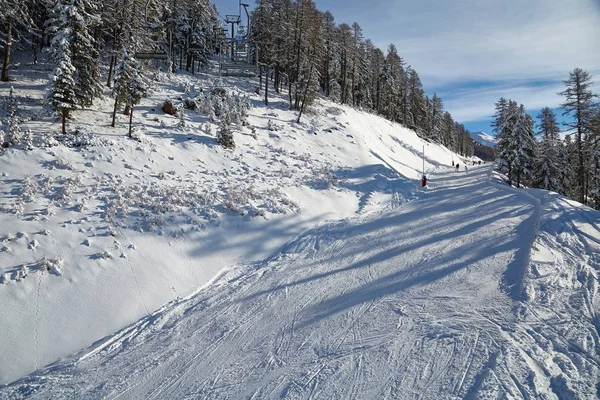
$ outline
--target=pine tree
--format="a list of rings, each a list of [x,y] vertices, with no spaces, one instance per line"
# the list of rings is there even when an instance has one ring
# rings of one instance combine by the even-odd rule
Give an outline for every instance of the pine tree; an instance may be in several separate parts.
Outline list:
[[[25,1],[0,0],[0,25],[5,29],[0,29],[0,41],[4,46],[2,70],[0,76],[0,81],[7,82],[9,79],[9,70],[11,50],[13,45],[17,42],[20,36],[32,28],[32,22],[28,15],[28,9]]]
[[[410,69],[408,77],[407,87],[408,93],[408,106],[411,124],[409,126],[417,132],[421,136],[425,136],[426,132],[428,132],[429,128],[426,117],[427,113],[427,108],[425,94],[418,74],[414,69]]]
[[[498,152],[496,160],[499,170],[507,175],[508,184],[512,185],[514,171],[513,170],[514,161],[516,156],[517,144],[515,132],[515,128],[519,115],[519,109],[516,102],[502,98],[495,104],[496,110],[493,123],[494,131],[497,135],[497,144]]]
[[[600,211],[600,104],[597,104],[591,120],[590,127],[591,134],[589,135],[591,139],[590,142],[593,150],[593,167],[592,178],[590,184],[591,189],[590,192],[590,205]]]
[[[577,182],[578,182],[576,167],[577,165],[577,143],[572,139],[572,135],[567,135],[564,140],[563,145],[559,149],[559,160],[561,168],[560,171],[560,182],[564,189],[564,193],[563,194],[570,198],[574,199],[578,197],[579,193]]]
[[[591,188],[590,193],[590,205],[597,210],[600,210],[600,146],[597,146],[595,152],[594,151],[593,164],[594,168],[592,178],[590,184]]]
[[[20,120],[17,114],[17,103],[16,99],[14,95],[14,90],[12,86],[11,86],[9,94],[8,103],[8,129],[5,135],[5,147],[16,145],[20,144],[22,140],[22,133],[20,127]]]
[[[66,119],[70,117],[70,112],[77,108],[76,83],[74,78],[75,68],[72,63],[71,41],[72,35],[72,27],[66,24],[58,26],[51,43],[50,57],[56,67],[51,75],[50,86],[46,94],[46,103],[58,113],[61,119],[62,133],[66,135]],[[73,6],[68,4],[63,4],[59,2],[54,6],[58,21],[67,21],[72,12]]]
[[[586,196],[588,189],[586,183],[586,177],[589,172],[589,158],[587,150],[584,146],[589,129],[590,119],[592,116],[592,100],[594,96],[590,88],[592,84],[591,75],[578,67],[569,75],[569,79],[562,82],[566,85],[566,90],[558,94],[565,96],[566,100],[561,106],[564,110],[563,115],[569,115],[574,119],[570,122],[563,123],[565,126],[576,130],[578,189],[579,194],[578,199],[581,203],[586,204]]]
[[[111,126],[115,128],[116,120],[116,113],[119,107],[126,106],[124,114],[129,116],[129,104],[128,99],[129,87],[128,89],[129,82],[134,73],[135,65],[135,60],[129,53],[128,49],[126,47],[122,52],[119,63],[116,69],[113,89],[112,93],[115,98],[115,102],[114,106]]]
[[[102,85],[100,81],[99,58],[99,53],[96,47],[96,42],[92,36],[91,31],[100,24],[100,20],[97,14],[98,12],[94,2],[87,2],[83,0],[62,0],[67,4],[72,4],[71,12],[69,16],[68,24],[70,25],[72,36],[70,42],[72,54],[72,62],[75,69],[74,77],[76,85],[76,96],[78,104],[82,107],[88,107],[93,104],[94,99],[99,98],[102,94]]]
[[[514,129],[513,140],[514,138],[515,155],[512,169],[516,177],[517,188],[519,188],[522,182],[529,183],[533,176],[536,148],[536,144],[534,134],[534,122],[532,117],[526,112],[525,107],[521,104],[518,111],[518,115]]]
[[[223,147],[229,149],[235,149],[235,144],[231,127],[231,120],[228,114],[222,122],[222,126],[220,130],[217,134],[217,142]]]
[[[428,136],[432,140],[437,143],[443,143],[442,138],[442,134],[444,123],[444,118],[443,103],[441,99],[434,93],[431,103],[430,110],[431,108],[431,129]]]
[[[138,104],[145,95],[147,91],[147,85],[142,76],[141,71],[141,67],[137,60],[133,57],[127,49],[123,49],[120,62],[115,73],[115,81],[113,89],[113,94],[115,101],[111,126],[114,127],[116,123],[116,113],[119,107],[125,105],[125,109],[124,114],[130,116],[130,123],[129,136],[131,136],[132,109],[134,105]]]
[[[560,178],[561,172],[561,166],[559,156],[560,146],[562,146],[559,134],[559,127],[554,112],[547,107],[542,109],[540,113],[537,117],[539,120],[539,127],[540,139],[538,156],[536,162],[534,183],[536,187],[561,193],[565,191]]]

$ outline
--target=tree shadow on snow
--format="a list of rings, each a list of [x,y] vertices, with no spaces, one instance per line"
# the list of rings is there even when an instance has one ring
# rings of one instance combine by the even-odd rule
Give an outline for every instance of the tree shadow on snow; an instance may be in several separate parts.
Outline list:
[[[450,188],[438,190],[435,201],[424,199],[413,202],[398,212],[388,213],[359,224],[339,223],[322,227],[299,238],[295,244],[313,242],[314,250],[300,249],[298,261],[289,266],[293,279],[264,290],[260,290],[240,300],[244,302],[260,296],[268,296],[275,292],[295,287],[310,291],[315,282],[322,281],[323,286],[333,288],[306,310],[303,326],[314,323],[331,315],[386,297],[399,295],[414,287],[423,287],[471,267],[485,274],[487,265],[500,257],[512,254],[503,276],[498,276],[498,282],[509,297],[518,300],[522,274],[527,264],[530,244],[521,242],[522,236],[529,236],[534,230],[536,217],[529,204],[515,208],[515,193],[492,187],[484,182],[472,185],[472,191]],[[371,279],[349,281],[346,272],[365,273],[371,269],[379,271],[379,275]],[[493,225],[505,225],[508,220],[516,225],[511,234],[496,237]],[[293,243],[283,249],[282,253],[295,252]],[[332,284],[337,279],[346,279],[343,286]],[[334,252],[324,252],[333,242],[336,247]],[[371,173],[378,170],[374,166],[364,168]],[[365,240],[370,240],[370,245],[365,247]],[[336,293],[338,286],[344,289]]]

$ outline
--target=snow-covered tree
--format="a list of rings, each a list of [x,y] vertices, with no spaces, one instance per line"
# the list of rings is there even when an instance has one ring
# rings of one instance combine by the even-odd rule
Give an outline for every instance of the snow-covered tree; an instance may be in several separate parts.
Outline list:
[[[562,145],[559,149],[559,160],[561,167],[559,178],[560,178],[560,182],[564,189],[564,194],[569,197],[575,199],[579,194],[577,182],[577,143],[572,139],[572,135],[567,135],[564,140]]]
[[[124,115],[131,115],[133,106],[139,103],[147,91],[147,85],[143,78],[140,65],[127,49],[123,49],[120,61],[115,74],[115,81],[113,89],[113,95],[115,99],[112,122],[111,126],[114,127],[116,122],[116,113],[119,107],[125,105]]]
[[[70,53],[70,63],[75,69],[72,75],[75,83],[75,94],[78,107],[88,107],[93,103],[94,99],[100,97],[102,93],[102,86],[100,82],[99,55],[97,44],[92,35],[92,31],[96,29],[100,23],[96,8],[96,3],[85,0],[54,0],[54,4],[50,11],[46,26],[47,35],[54,37],[59,36],[68,42]]]
[[[561,169],[561,165],[559,157],[559,151],[562,144],[559,134],[560,130],[554,112],[549,108],[545,106],[537,117],[539,120],[539,129],[540,139],[538,153],[535,168],[535,174],[534,183],[536,187],[564,194],[564,188],[560,179]]]
[[[430,109],[431,113],[431,128],[428,135],[429,139],[437,143],[442,143],[442,136],[444,116],[443,107],[443,103],[440,97],[439,98],[435,92],[431,101]]]
[[[9,72],[10,58],[12,47],[19,37],[24,33],[30,30],[32,22],[28,14],[27,2],[22,0],[17,1],[11,0],[0,0],[0,26],[4,29],[0,29],[0,42],[3,46],[3,62],[0,80],[6,83],[9,79]]]
[[[67,24],[58,27],[51,42],[50,57],[56,68],[51,75],[50,84],[46,94],[46,101],[48,105],[58,113],[61,119],[62,133],[66,135],[66,119],[70,117],[70,112],[77,108],[76,83],[74,78],[75,70],[72,61],[71,43],[72,33],[72,27]],[[55,11],[58,17],[58,20],[67,21],[73,9],[73,5],[57,3],[55,7]]]
[[[518,189],[523,181],[529,183],[533,176],[536,148],[536,144],[534,134],[534,119],[526,112],[525,107],[521,104],[518,111],[518,115],[514,129],[514,135],[512,136],[515,141],[515,155],[512,169],[515,175]]]
[[[70,10],[68,23],[71,27],[71,45],[73,66],[75,67],[76,97],[79,105],[83,107],[88,107],[93,104],[94,99],[99,98],[102,94],[102,85],[100,81],[99,58],[99,53],[96,46],[96,42],[92,35],[93,29],[100,24],[96,3],[84,0],[61,0],[66,4],[73,4]]]
[[[231,127],[231,120],[228,114],[226,116],[222,122],[221,128],[217,134],[217,141],[222,147],[230,149],[235,149],[235,144]]]
[[[576,131],[577,159],[578,190],[579,194],[578,199],[580,203],[586,203],[586,195],[588,191],[586,183],[590,168],[590,163],[593,153],[591,148],[586,148],[587,136],[590,131],[590,122],[592,115],[594,94],[591,89],[592,84],[591,75],[587,72],[577,67],[569,76],[569,78],[563,82],[567,88],[558,94],[565,96],[565,102],[561,106],[564,110],[563,115],[568,115],[572,117],[572,121],[565,122],[564,125]]]
[[[19,117],[17,113],[17,103],[14,94],[14,90],[12,86],[11,86],[9,94],[8,107],[8,128],[5,137],[5,146],[17,145],[21,143],[22,137],[22,133],[20,127],[20,121]]]
[[[596,209],[600,210],[600,104],[596,104],[593,116],[591,119],[590,128],[590,144],[592,145],[593,153],[593,163],[592,176],[590,184],[590,205]]]
[[[493,122],[494,131],[497,135],[497,144],[498,152],[496,160],[499,170],[507,175],[508,184],[512,186],[513,176],[513,167],[516,154],[516,150],[517,146],[515,134],[515,127],[517,122],[519,110],[516,102],[502,98],[495,104],[496,111]]]

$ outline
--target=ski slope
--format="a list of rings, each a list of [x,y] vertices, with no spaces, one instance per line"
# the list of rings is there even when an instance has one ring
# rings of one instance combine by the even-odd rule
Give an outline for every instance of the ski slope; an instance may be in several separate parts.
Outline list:
[[[413,199],[423,170],[434,171],[459,158],[442,146],[422,140],[413,131],[375,115],[320,99],[304,113],[302,121],[297,123],[297,111],[289,109],[287,93],[271,93],[268,107],[254,90],[259,81],[255,78],[218,77],[218,69],[198,74],[167,74],[148,69],[151,92],[133,111],[134,140],[127,138],[129,117],[118,114],[116,128],[110,127],[114,105],[109,89],[90,109],[75,110],[68,124],[69,135],[59,144],[54,138],[61,125],[44,106],[43,98],[52,64],[23,62],[16,52],[11,82],[0,82],[0,97],[14,88],[23,132],[30,128],[35,147],[11,146],[0,154],[0,385],[12,382],[59,359],[79,351],[149,315],[176,298],[186,297],[214,278],[223,268],[264,260],[300,234],[329,221],[369,214],[389,204],[398,205]],[[216,87],[231,95],[247,96],[251,104],[245,123],[234,125],[235,150],[224,150],[214,137],[222,123],[202,107],[185,111],[182,117],[165,114],[160,108],[167,97],[179,108],[185,100],[198,99],[200,105]]]
[[[390,205],[387,209],[323,225],[303,233],[265,261],[231,267],[193,295],[175,301],[117,333],[74,355],[0,389],[0,398],[74,398],[151,399],[172,398],[333,399],[574,398],[596,398],[600,385],[600,330],[598,286],[600,243],[600,214],[547,191],[509,188],[485,164],[465,171],[441,170],[430,176],[430,187],[411,202]]]

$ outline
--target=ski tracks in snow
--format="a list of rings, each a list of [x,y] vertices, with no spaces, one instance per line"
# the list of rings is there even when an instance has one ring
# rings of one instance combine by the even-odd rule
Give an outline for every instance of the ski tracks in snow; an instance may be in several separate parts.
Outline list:
[[[44,398],[87,390],[96,397],[121,398],[283,398],[287,399],[374,398],[557,398],[577,394],[592,399],[598,374],[597,335],[589,334],[597,308],[596,287],[589,283],[598,265],[589,257],[588,276],[570,272],[576,260],[570,256],[557,257],[553,265],[574,280],[554,279],[549,266],[530,254],[531,244],[543,245],[535,236],[550,230],[545,216],[546,203],[517,190],[491,183],[489,168],[473,168],[467,174],[448,171],[431,176],[436,188],[423,193],[420,199],[383,212],[360,216],[354,220],[326,224],[305,233],[264,263],[233,270],[194,295],[147,317],[80,358],[75,369],[67,363],[44,373],[32,398]],[[542,290],[543,285],[563,285],[576,294],[588,290],[580,303],[559,291]],[[574,304],[584,305],[585,321],[578,324]],[[70,376],[59,384],[47,384],[49,374]],[[566,235],[573,257],[582,250]],[[568,304],[553,314],[549,311],[561,300]],[[20,382],[1,391],[19,390]]]

